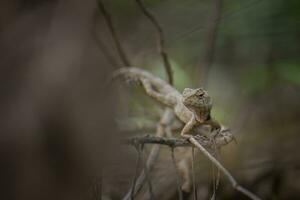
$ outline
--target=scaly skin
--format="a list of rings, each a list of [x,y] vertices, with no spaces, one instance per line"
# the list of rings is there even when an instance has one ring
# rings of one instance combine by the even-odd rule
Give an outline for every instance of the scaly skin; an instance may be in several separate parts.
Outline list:
[[[212,106],[212,102],[206,91],[200,88],[196,89],[185,88],[182,94],[181,94],[174,88],[165,81],[144,70],[132,67],[130,68],[122,68],[114,73],[114,78],[121,77],[127,80],[137,82],[141,84],[148,95],[164,105],[172,108],[175,114],[185,125],[181,132],[181,136],[187,138],[195,135],[200,137],[204,136],[208,140],[214,139],[213,144],[219,146],[227,144],[233,140],[233,136],[228,130],[223,128],[219,123],[212,119],[210,113]],[[190,153],[185,150],[178,148],[177,153],[184,155],[178,163],[178,168],[182,178],[182,190],[186,192],[190,192],[192,183],[192,180],[190,176],[191,162],[192,157],[191,157]],[[207,132],[203,131],[203,125],[209,125],[211,129]],[[210,135],[205,135],[206,132]]]
[[[197,134],[197,131],[198,127],[203,125],[206,124],[210,125],[212,129],[211,131],[217,130],[218,133],[221,128],[221,125],[216,121],[212,119],[210,113],[212,106],[212,102],[211,98],[208,94],[204,89],[200,88],[195,89],[185,88],[182,94],[182,101],[183,103],[193,114],[189,121],[188,121],[184,127],[181,132],[181,136],[188,138],[195,134],[195,131]]]
[[[185,125],[182,130],[181,135],[186,138],[190,137],[192,135],[197,135],[198,131],[197,132],[198,127],[202,125],[207,124],[211,126],[212,130],[220,130],[221,128],[220,124],[211,118],[210,112],[212,105],[211,99],[208,95],[206,91],[201,88],[195,89],[190,89],[188,88],[184,89],[183,94],[181,94],[173,87],[163,80],[144,70],[137,68],[132,67],[130,68],[122,68],[114,73],[114,77],[123,77],[128,80],[133,81],[139,82],[143,87],[147,94],[166,106],[171,107],[176,115]]]

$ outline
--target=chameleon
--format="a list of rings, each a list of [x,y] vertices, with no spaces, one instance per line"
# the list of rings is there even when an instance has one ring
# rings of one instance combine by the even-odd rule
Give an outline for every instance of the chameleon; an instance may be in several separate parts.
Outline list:
[[[130,67],[128,68],[122,68],[114,72],[113,79],[120,77],[128,81],[141,84],[148,96],[153,98],[162,104],[172,109],[179,120],[185,124],[181,132],[181,137],[188,139],[194,137],[203,141],[203,137],[207,140],[209,145],[216,145],[218,146],[225,145],[234,140],[233,135],[223,126],[211,117],[212,100],[207,91],[202,88],[198,88],[194,89],[186,88],[183,90],[182,94],[168,83],[147,71],[139,68]],[[177,166],[182,178],[182,190],[186,192],[190,192],[192,181],[190,175],[191,155],[185,150],[179,148],[177,152],[184,155],[180,161],[178,161]],[[207,126],[211,127],[209,131],[203,131],[203,127]]]
[[[212,100],[207,91],[202,88],[191,89],[189,88],[185,88],[182,93],[181,93],[168,83],[162,79],[156,76],[145,70],[139,68],[133,67],[125,67],[127,68],[122,68],[114,72],[113,79],[118,77],[122,77],[126,80],[136,82],[141,84],[147,94],[165,106],[172,108],[177,118],[185,124],[181,132],[181,136],[184,138],[187,138],[198,135],[201,135],[201,129],[203,125],[209,125],[211,129],[210,133],[211,132],[215,132],[214,136],[218,135],[219,133],[223,133],[221,138],[217,139],[216,143],[226,144],[233,140],[233,136],[229,133],[227,129],[218,122],[211,117]],[[211,136],[205,135],[207,137]]]

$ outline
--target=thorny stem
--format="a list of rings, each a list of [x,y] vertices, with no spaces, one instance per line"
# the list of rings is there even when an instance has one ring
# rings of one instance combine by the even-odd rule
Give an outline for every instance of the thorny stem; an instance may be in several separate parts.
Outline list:
[[[149,19],[156,29],[157,30],[158,40],[158,50],[162,58],[167,75],[168,79],[168,81],[172,86],[173,84],[173,74],[171,65],[169,60],[168,55],[165,49],[165,42],[163,29],[158,21],[154,16],[145,6],[142,1],[143,0],[136,0],[137,3],[139,7],[145,16]]]
[[[178,169],[176,163],[174,152],[174,148],[171,147],[171,156],[173,164],[175,169],[176,177],[177,185],[179,200],[183,200],[182,190],[181,189],[181,185],[182,185],[180,176],[178,172]]]
[[[117,49],[117,51],[122,61],[125,65],[126,67],[131,66],[130,62],[122,46],[117,33],[115,29],[110,15],[107,11],[102,1],[103,0],[98,0],[98,6],[103,16],[104,16],[105,22],[107,25],[109,29],[115,44]]]

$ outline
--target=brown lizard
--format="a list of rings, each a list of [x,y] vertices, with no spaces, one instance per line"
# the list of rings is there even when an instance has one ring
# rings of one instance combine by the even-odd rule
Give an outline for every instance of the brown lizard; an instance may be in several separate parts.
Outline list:
[[[205,90],[201,88],[193,89],[185,88],[182,94],[178,92],[175,88],[170,85],[165,81],[142,69],[138,68],[130,67],[132,68],[122,68],[114,73],[114,77],[122,77],[130,81],[134,81],[140,83],[143,87],[147,94],[158,101],[164,105],[172,108],[175,114],[185,125],[181,132],[181,136],[187,138],[197,135],[201,134],[200,126],[205,125],[210,125],[211,129],[211,132],[219,133],[222,132],[227,132],[224,127],[220,125],[217,121],[212,118],[210,113],[212,106],[212,102],[211,98]],[[224,141],[217,140],[217,143],[220,142],[223,144],[229,143],[233,138],[231,134],[227,134],[224,138],[223,136]]]
[[[136,82],[141,84],[148,95],[164,105],[172,108],[177,118],[185,124],[185,125],[181,132],[181,137],[188,138],[194,136],[204,137],[208,140],[213,140],[215,145],[219,146],[227,144],[233,140],[233,135],[216,121],[212,119],[210,113],[212,106],[212,102],[211,98],[206,91],[201,88],[193,89],[185,88],[182,94],[180,93],[173,87],[163,80],[146,71],[139,68],[129,67],[131,68],[121,68],[114,73],[114,78],[119,77],[125,78],[126,80]],[[180,174],[183,179],[182,186],[182,190],[186,192],[190,192],[191,186],[190,168],[192,158],[188,152],[179,148],[177,153],[184,154],[183,158],[177,163]],[[203,127],[209,125],[211,131],[203,131]]]

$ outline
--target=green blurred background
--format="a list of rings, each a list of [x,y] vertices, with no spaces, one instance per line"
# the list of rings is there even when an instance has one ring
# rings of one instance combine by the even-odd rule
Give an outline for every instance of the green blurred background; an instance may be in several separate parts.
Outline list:
[[[231,144],[221,150],[225,165],[247,186],[265,199],[298,199],[300,194],[299,170],[300,158],[297,151],[300,140],[299,133],[300,101],[300,2],[295,0],[256,0],[248,1],[222,0],[221,14],[215,39],[213,60],[208,69],[203,69],[203,55],[205,51],[206,34],[209,34],[209,25],[214,18],[213,13],[215,1],[198,1],[194,0],[180,1],[172,0],[152,1],[148,0],[144,3],[155,15],[164,29],[167,49],[172,63],[176,88],[181,91],[186,87],[192,88],[202,86],[207,90],[214,100],[213,115],[232,130],[238,141],[237,145]],[[106,5],[110,10],[121,38],[135,66],[144,68],[165,79],[166,77],[161,58],[157,52],[155,30],[133,1],[107,1]],[[158,104],[144,95],[141,90],[125,90],[130,93],[124,104],[130,111],[135,110],[142,113],[130,121],[141,124],[149,123],[150,113],[160,113]],[[243,199],[235,194],[225,180],[221,183],[224,188],[220,189],[218,199]],[[203,162],[198,167],[202,173],[210,173],[209,169],[203,170]],[[205,85],[200,84],[203,77],[207,79]],[[146,119],[143,110],[147,110]]]

